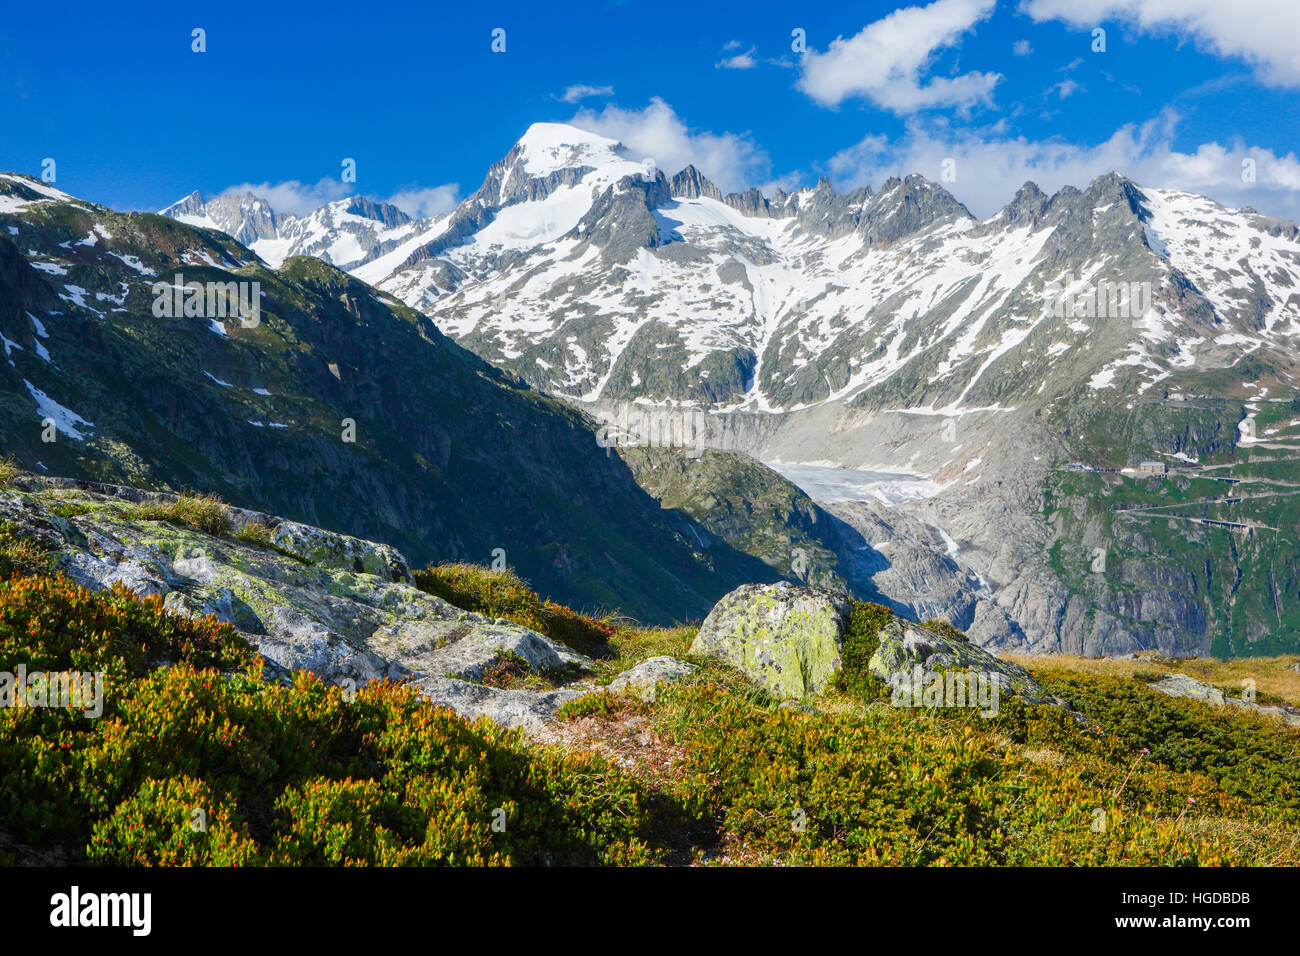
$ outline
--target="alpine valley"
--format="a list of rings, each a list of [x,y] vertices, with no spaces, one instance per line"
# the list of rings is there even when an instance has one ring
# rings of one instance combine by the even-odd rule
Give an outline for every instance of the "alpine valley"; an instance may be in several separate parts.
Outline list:
[[[6,354],[0,432],[24,469],[83,480],[220,494],[233,503],[398,546],[414,560],[489,561],[496,549],[545,595],[589,609],[615,609],[653,624],[698,619],[737,584],[786,578],[835,587],[917,621],[944,619],[990,650],[1111,656],[1145,650],[1223,657],[1274,654],[1300,649],[1300,388],[1300,231],[1295,224],[1110,174],[1049,196],[1027,182],[1001,212],[981,222],[940,185],[917,175],[841,194],[830,187],[724,194],[696,167],[668,173],[604,137],[564,124],[536,124],[488,171],[482,186],[447,215],[423,220],[358,196],[330,203],[305,216],[281,215],[254,195],[189,196],[157,215],[113,212],[16,173],[0,176],[0,329]],[[156,285],[258,282],[260,322],[156,316]],[[653,441],[687,422],[700,423],[694,444]]]

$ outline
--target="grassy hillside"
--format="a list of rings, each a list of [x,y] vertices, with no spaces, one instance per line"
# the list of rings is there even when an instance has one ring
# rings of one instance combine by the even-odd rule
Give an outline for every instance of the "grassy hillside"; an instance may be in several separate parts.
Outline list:
[[[692,457],[680,449],[628,447],[618,449],[639,484],[666,508],[680,511],[737,549],[759,558],[787,578],[847,590],[846,576],[830,540],[834,525],[840,523],[791,482],[745,454],[707,449]]]
[[[352,696],[301,673],[289,687],[266,679],[237,634],[210,618],[191,622],[120,589],[91,594],[59,578],[42,574],[0,582],[0,659],[44,669],[109,667],[113,684],[102,719],[91,721],[70,710],[0,709],[0,860],[131,864],[778,864],[1179,865],[1300,863],[1300,792],[1293,769],[1300,732],[1273,719],[1161,695],[1133,674],[1055,659],[1028,662],[1037,680],[1077,712],[1005,698],[996,717],[898,708],[853,679],[812,708],[783,708],[728,667],[703,659],[692,676],[661,691],[654,703],[597,692],[565,706],[565,719],[534,739],[435,709],[398,684],[374,684]],[[586,618],[541,600],[514,576],[461,565],[429,568],[420,584],[463,606],[526,622],[601,657],[602,679],[649,655],[686,652],[693,629],[645,630]],[[1201,675],[1227,684],[1241,665],[1201,661]],[[862,640],[890,614],[880,607],[861,617]],[[1277,681],[1268,692],[1295,700],[1295,683]]]

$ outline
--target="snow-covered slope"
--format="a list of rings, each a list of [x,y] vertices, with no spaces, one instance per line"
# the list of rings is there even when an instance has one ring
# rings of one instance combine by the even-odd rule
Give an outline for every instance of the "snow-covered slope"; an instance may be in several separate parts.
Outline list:
[[[277,267],[289,256],[312,255],[345,270],[355,269],[404,239],[413,229],[410,217],[395,207],[358,197],[332,202],[303,217],[276,214],[267,201],[248,192],[241,194],[225,194],[206,201],[197,190],[184,199],[162,210],[161,214],[200,228],[211,228],[226,233],[251,249],[270,265]]]
[[[654,180],[654,168],[627,158],[616,141],[563,124],[534,124],[502,160],[492,166],[479,190],[448,215],[428,221],[397,246],[353,271],[357,277],[387,290],[417,308],[427,308],[444,295],[467,283],[472,285],[501,275],[512,265],[559,240],[575,229],[599,197],[625,178]]]
[[[304,218],[280,217],[253,196],[224,196],[204,204],[196,194],[164,212],[231,233],[273,264],[292,254],[318,255],[429,314],[446,333],[542,389],[584,400],[607,399],[783,412],[852,398],[862,405],[959,414],[964,409],[1048,403],[1073,386],[1137,398],[1181,368],[1225,366],[1260,349],[1290,351],[1300,333],[1300,238],[1294,225],[1183,193],[1141,187],[1114,173],[1048,198],[1030,183],[998,215],[980,223],[940,186],[916,176],[838,195],[827,183],[765,198],[755,190],[725,196],[693,166],[670,178],[612,140],[565,124],[536,123],[488,173],[480,189],[446,216],[421,221],[361,200],[341,200]],[[1116,315],[1107,282],[1126,292],[1137,282],[1134,314]]]
[[[743,210],[740,196],[682,195],[680,190],[642,190],[656,229],[649,235],[630,203],[614,203],[577,229],[540,231],[530,248],[512,242],[510,260],[455,285],[430,288],[409,272],[368,271],[365,277],[426,311],[447,333],[546,390],[577,397],[699,404],[716,409],[787,410],[858,397],[866,404],[949,411],[1027,401],[1044,403],[1085,377],[1094,389],[1119,388],[1138,396],[1176,370],[1204,362],[1220,368],[1261,347],[1289,352],[1300,333],[1300,302],[1290,291],[1300,279],[1300,243],[1294,226],[1187,195],[1142,188],[1114,174],[1048,199],[1029,184],[1013,204],[985,223],[975,220],[940,187],[917,177],[891,181],[880,191],[837,196],[825,184]],[[477,236],[438,257],[464,268],[484,239]],[[533,209],[523,203],[513,210],[517,219]]]

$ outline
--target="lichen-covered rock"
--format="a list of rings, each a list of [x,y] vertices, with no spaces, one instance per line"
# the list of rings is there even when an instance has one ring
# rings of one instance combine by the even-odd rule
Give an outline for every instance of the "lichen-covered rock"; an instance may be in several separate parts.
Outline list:
[[[624,692],[635,693],[643,699],[652,702],[656,699],[659,685],[681,679],[696,670],[695,666],[672,656],[656,656],[640,662],[633,667],[617,675],[607,687],[612,692]]]
[[[233,591],[226,587],[210,588],[199,585],[186,592],[177,590],[166,592],[164,599],[164,607],[174,613],[193,618],[199,618],[211,615],[223,621],[239,625],[235,609],[235,597]],[[247,626],[253,622],[249,619],[244,619],[243,623]]]
[[[1164,678],[1149,685],[1153,688],[1171,696],[1191,698],[1218,705],[1224,705],[1227,698],[1222,690],[1183,674],[1167,674]]]
[[[415,686],[421,695],[435,703],[447,707],[468,718],[484,716],[503,726],[522,728],[530,733],[538,731],[548,722],[552,720],[561,705],[591,692],[592,686],[584,684],[541,692],[519,689],[504,689],[447,677],[425,677],[416,681]]]
[[[276,546],[305,560],[314,565],[376,575],[392,581],[410,583],[412,579],[405,558],[398,550],[387,545],[369,541],[290,521],[284,520],[277,523],[271,539]]]
[[[713,656],[729,662],[778,697],[801,698],[822,692],[841,664],[840,650],[851,610],[851,601],[836,592],[782,582],[768,585],[746,584],[724,596],[708,615],[689,651],[693,654]]]
[[[925,675],[953,669],[982,673],[1002,691],[1011,691],[1035,699],[1042,699],[1044,692],[1023,667],[1013,662],[999,658],[967,640],[937,632],[911,622],[895,618],[880,629],[879,644],[868,665],[871,671],[888,682],[898,675],[912,675],[918,666]]]
[[[484,621],[464,637],[429,654],[428,668],[442,674],[473,681],[480,680],[488,663],[500,655],[513,655],[525,661],[531,672],[541,674],[560,674],[588,669],[589,659],[532,631],[510,623]]]
[[[850,623],[851,601],[835,592],[783,582],[775,585],[746,585],[725,596],[707,617],[690,651],[727,660],[787,703],[821,693],[842,665],[840,653]],[[895,617],[879,629],[876,648],[866,666],[887,683],[904,675],[910,680],[953,669],[982,675],[1001,691],[1014,692],[1035,703],[1054,703],[1020,665],[997,657],[955,633],[944,633]]]
[[[213,615],[237,628],[279,675],[306,669],[324,680],[353,689],[382,678],[408,681],[428,698],[470,717],[485,715],[506,726],[537,727],[566,700],[590,691],[588,683],[544,692],[500,689],[478,684],[488,663],[504,653],[518,655],[534,673],[571,680],[591,669],[591,660],[528,628],[465,611],[413,586],[402,555],[390,547],[286,521],[275,523],[274,548],[136,516],[123,494],[62,482],[47,486],[33,478],[28,489],[0,494],[0,518],[37,538],[56,555],[59,567],[80,585],[101,590],[119,581],[140,593],[162,595],[167,609],[191,616]]]

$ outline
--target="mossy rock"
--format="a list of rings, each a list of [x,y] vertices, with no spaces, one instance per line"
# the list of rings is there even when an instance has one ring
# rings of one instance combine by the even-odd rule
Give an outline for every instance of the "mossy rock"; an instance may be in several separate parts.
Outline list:
[[[313,565],[375,575],[394,582],[411,583],[412,579],[405,558],[394,547],[337,533],[291,521],[280,521],[274,529],[271,539],[273,544],[284,552],[296,556]]]
[[[914,623],[897,617],[885,606],[852,601],[838,592],[783,582],[770,585],[748,584],[727,594],[710,612],[691,647],[690,654],[722,658],[780,699],[803,699],[826,692],[832,685],[864,701],[885,697],[892,682],[902,675],[914,676],[918,667],[923,675],[955,670],[983,672],[1005,691],[1018,694],[1031,701],[1042,701],[1043,691],[1022,666],[997,657],[969,641],[961,631],[941,622]]]
[[[852,608],[851,600],[836,592],[783,582],[769,585],[747,584],[725,595],[708,615],[691,647],[690,654],[717,657],[735,666],[756,682],[781,698],[801,698],[822,693],[841,666],[841,648]]]
[[[1013,662],[999,658],[967,640],[961,632],[951,627],[933,629],[896,618],[883,626],[878,633],[878,644],[869,661],[870,671],[887,682],[898,675],[912,673],[918,666],[924,675],[951,670],[982,672],[993,676],[1003,688],[1035,699],[1043,696],[1043,691],[1023,667]]]

